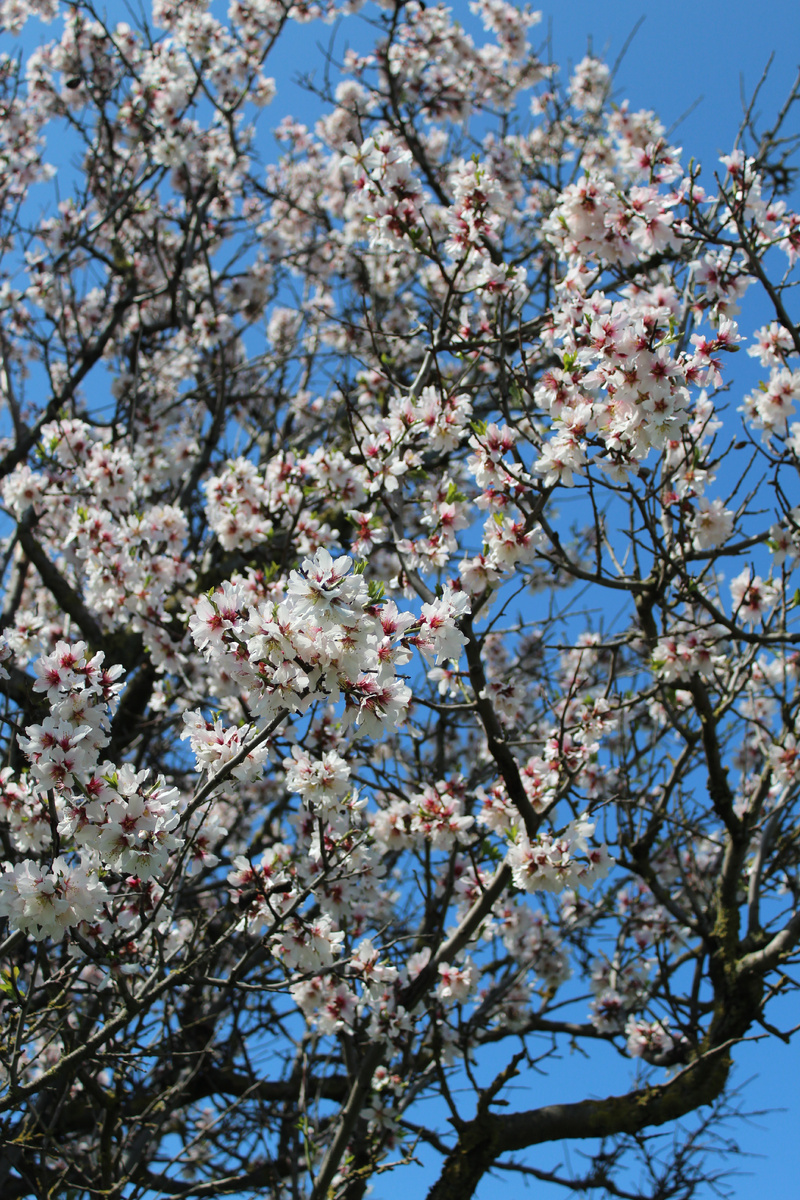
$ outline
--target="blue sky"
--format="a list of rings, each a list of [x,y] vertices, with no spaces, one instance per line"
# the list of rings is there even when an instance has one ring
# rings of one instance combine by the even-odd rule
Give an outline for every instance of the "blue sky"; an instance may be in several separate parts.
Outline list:
[[[712,187],[714,159],[731,148],[742,116],[742,94],[751,95],[773,53],[775,57],[757,107],[766,117],[776,111],[790,87],[800,63],[800,6],[796,0],[774,0],[759,10],[750,0],[719,3],[714,0],[665,0],[657,9],[641,0],[614,0],[603,5],[594,0],[565,0],[543,9],[543,22],[532,32],[535,45],[551,35],[553,59],[562,66],[562,80],[591,44],[593,51],[613,64],[640,18],[644,17],[616,74],[617,99],[629,98],[633,108],[654,108],[668,128],[692,108],[671,136],[673,143],[684,148],[684,163],[692,156],[708,165],[702,179]],[[728,1131],[747,1154],[762,1156],[740,1159],[732,1165],[745,1173],[731,1183],[737,1200],[760,1200],[767,1189],[785,1198],[800,1193],[800,1138],[796,1133],[800,1111],[800,1045],[786,1046],[775,1040],[746,1044],[737,1053],[737,1082],[750,1081],[742,1095],[745,1109],[785,1108]],[[310,124],[319,113],[317,102],[292,86],[293,77],[317,57],[316,42],[327,42],[332,30],[315,25],[294,28],[267,69],[278,77],[279,97],[262,118],[264,132],[287,111]],[[533,1090],[508,1093],[512,1103],[521,1107],[580,1098],[623,1087],[618,1067],[608,1064],[608,1076],[574,1054]],[[479,1200],[530,1195],[545,1200],[564,1192],[535,1182],[527,1190],[521,1181],[486,1178],[478,1192]],[[425,1194],[429,1178],[401,1173],[376,1179],[372,1195],[378,1200]],[[791,998],[781,1012],[784,1027],[800,1022],[800,1002]],[[128,18],[123,0],[108,0],[106,9],[111,20]],[[453,8],[466,25],[470,19],[467,0],[454,0]],[[337,33],[336,47],[341,49],[350,31],[350,22]],[[554,1147],[549,1162],[565,1161],[560,1147]],[[569,1152],[573,1166],[580,1171],[580,1161],[573,1146]]]

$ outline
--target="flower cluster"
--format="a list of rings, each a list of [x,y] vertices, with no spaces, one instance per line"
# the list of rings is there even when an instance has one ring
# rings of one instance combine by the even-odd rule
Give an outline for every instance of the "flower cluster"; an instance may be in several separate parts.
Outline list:
[[[229,584],[198,600],[188,623],[194,643],[218,678],[218,695],[244,694],[251,711],[267,722],[285,712],[303,712],[317,695],[345,700],[344,721],[356,724],[362,736],[379,736],[385,724],[395,729],[402,721],[411,693],[396,673],[397,663],[406,661],[409,653],[395,638],[398,630],[413,623],[414,618],[387,613],[388,633],[372,600],[364,577],[352,571],[352,561],[345,555],[334,560],[328,551],[321,548],[313,558],[305,558],[301,568],[291,573],[283,600],[251,601],[242,585]],[[448,623],[443,620],[443,637]]]
[[[507,853],[506,860],[511,869],[513,881],[518,888],[527,892],[544,891],[560,891],[581,886],[590,887],[596,880],[604,877],[613,863],[605,846],[591,847],[588,840],[594,832],[595,824],[582,817],[568,826],[561,835],[542,832],[532,842],[524,831],[519,831]]]
[[[69,927],[98,921],[109,894],[100,879],[108,871],[145,880],[164,874],[171,856],[184,842],[175,831],[180,819],[179,793],[161,778],[152,783],[149,770],[136,771],[129,762],[118,766],[99,757],[109,742],[110,721],[119,699],[121,667],[105,668],[103,651],[89,657],[85,643],[59,642],[52,653],[37,660],[34,691],[46,694],[51,714],[17,739],[30,763],[30,774],[16,781],[8,769],[3,773],[4,813],[18,846],[29,851],[56,844],[80,854],[80,866],[64,855],[54,858],[51,870],[42,869],[32,858],[5,865],[1,911],[15,927],[31,931],[36,938],[61,935]]]

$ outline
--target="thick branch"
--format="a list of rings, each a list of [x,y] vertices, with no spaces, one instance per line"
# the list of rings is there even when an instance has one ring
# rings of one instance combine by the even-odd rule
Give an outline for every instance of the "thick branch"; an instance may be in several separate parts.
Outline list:
[[[518,1151],[531,1146],[569,1138],[602,1138],[622,1133],[635,1134],[649,1126],[657,1126],[676,1119],[714,1100],[724,1087],[731,1064],[727,1046],[721,1046],[697,1060],[666,1083],[633,1091],[625,1095],[586,1100],[570,1104],[546,1106],[524,1112],[500,1115],[487,1113],[481,1115],[462,1129],[456,1146],[446,1161],[441,1176],[428,1195],[428,1200],[468,1200],[484,1174],[501,1154]]]

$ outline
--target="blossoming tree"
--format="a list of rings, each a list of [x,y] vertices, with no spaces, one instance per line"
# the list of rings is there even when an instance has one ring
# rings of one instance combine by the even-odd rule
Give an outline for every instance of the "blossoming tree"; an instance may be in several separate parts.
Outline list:
[[[366,11],[377,27],[373,48],[328,65],[315,127],[282,120],[279,160],[265,162],[254,113],[274,96],[269,70],[286,22],[351,15],[358,1],[233,0],[226,13],[203,0],[158,0],[137,28],[82,0],[1,0],[8,37],[39,18],[50,26],[28,58],[0,57],[0,360],[3,571],[0,933],[0,1187],[3,1197],[362,1197],[375,1175],[425,1159],[431,1200],[471,1196],[491,1168],[614,1195],[691,1195],[703,1172],[692,1157],[692,1127],[659,1158],[647,1132],[697,1112],[701,1126],[720,1111],[738,1044],[750,1032],[776,1031],[769,1001],[787,986],[800,939],[797,604],[800,333],[789,312],[800,220],[787,206],[786,114],[701,174],[649,113],[610,104],[608,68],[586,57],[564,88],[527,43],[534,16],[500,0],[471,3],[485,34],[471,38],[443,5],[388,0]],[[585,1098],[561,1104],[557,1059],[571,1045],[587,1055]],[[582,1173],[555,1168],[547,1144],[571,1138],[590,1148]],[[740,350],[758,359],[763,380],[748,395],[728,369]],[[761,292],[769,317],[756,330],[735,321],[745,291]],[[639,1154],[652,1183],[620,1191],[626,1159]],[[51,180],[60,141],[74,163]]]

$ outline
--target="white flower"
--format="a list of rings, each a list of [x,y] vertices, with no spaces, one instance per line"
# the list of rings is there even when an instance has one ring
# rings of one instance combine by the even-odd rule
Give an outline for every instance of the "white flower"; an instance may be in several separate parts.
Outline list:
[[[696,511],[692,521],[693,545],[696,550],[703,550],[725,542],[733,532],[734,524],[734,513],[725,509],[722,499],[715,499],[712,503],[704,496],[699,498]]]
[[[287,606],[295,619],[312,615],[318,621],[339,622],[346,618],[356,618],[359,609],[368,603],[368,589],[362,576],[351,574],[352,560],[343,554],[335,560],[326,549],[320,548],[314,556],[304,559],[301,570],[291,572],[287,592]]]
[[[734,615],[749,625],[754,625],[765,619],[778,602],[780,595],[780,587],[778,583],[766,582],[758,575],[753,574],[749,568],[745,568],[731,583],[730,588],[734,611]]]
[[[448,963],[440,963],[438,969],[440,978],[436,990],[436,998],[453,1003],[462,1003],[468,999],[477,985],[480,974],[471,959],[467,958],[463,966],[459,967]]]
[[[442,597],[422,606],[419,639],[417,644],[423,653],[436,653],[435,662],[437,666],[449,660],[457,660],[468,638],[456,627],[456,622],[470,612],[470,599],[466,592],[453,590],[448,588]]]
[[[81,865],[72,865],[63,857],[56,857],[50,871],[29,859],[15,866],[5,863],[0,881],[0,916],[7,916],[12,927],[26,931],[37,941],[47,937],[59,942],[66,930],[84,921],[92,923],[97,919],[108,894],[93,871]]]

